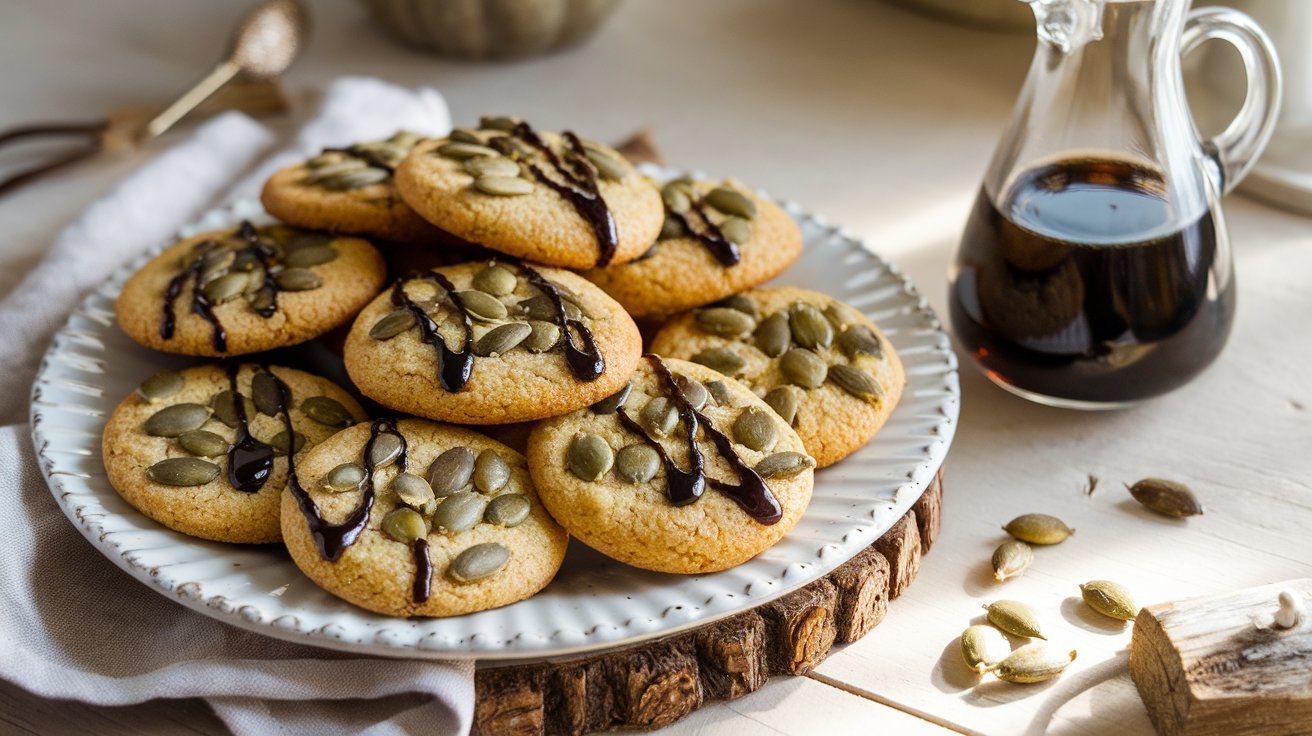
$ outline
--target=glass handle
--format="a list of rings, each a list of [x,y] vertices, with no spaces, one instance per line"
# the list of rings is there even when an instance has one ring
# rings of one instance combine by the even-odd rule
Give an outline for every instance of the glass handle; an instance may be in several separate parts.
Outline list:
[[[1187,54],[1207,40],[1216,39],[1227,41],[1237,49],[1245,66],[1247,77],[1247,93],[1241,109],[1225,130],[1204,144],[1220,166],[1222,192],[1229,192],[1244,178],[1268,143],[1276,123],[1282,95],[1282,78],[1276,50],[1270,38],[1251,17],[1237,10],[1219,7],[1208,7],[1194,10],[1189,14],[1182,40],[1183,53]]]

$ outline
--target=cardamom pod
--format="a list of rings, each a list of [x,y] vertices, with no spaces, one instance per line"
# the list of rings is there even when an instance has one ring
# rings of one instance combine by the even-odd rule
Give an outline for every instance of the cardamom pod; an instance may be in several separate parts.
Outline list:
[[[1000,582],[1021,574],[1029,567],[1033,560],[1033,550],[1027,543],[1019,541],[1010,541],[1002,544],[994,551],[991,561],[995,579]]]
[[[1127,488],[1135,500],[1145,507],[1159,514],[1176,518],[1182,518],[1203,514],[1203,508],[1187,485],[1173,481],[1155,478],[1146,478]]]
[[[1035,643],[1019,648],[1000,663],[993,673],[999,678],[1010,683],[1035,683],[1044,681],[1061,674],[1068,665],[1075,660],[1077,654],[1076,650],[1062,651],[1043,643]]]
[[[1039,619],[1033,608],[1023,602],[1011,600],[999,600],[985,606],[988,622],[1002,631],[1017,636],[1045,639],[1047,638],[1041,631]]]
[[[1045,514],[1031,513],[1017,517],[1004,526],[1003,530],[1018,540],[1032,544],[1047,545],[1060,543],[1074,534],[1075,530],[1069,527],[1061,520],[1056,517]]]
[[[1129,621],[1135,619],[1139,610],[1131,593],[1123,586],[1112,581],[1102,580],[1093,580],[1080,586],[1082,597],[1086,604],[1103,615],[1118,620]]]
[[[960,637],[960,646],[963,659],[968,667],[978,673],[982,673],[991,670],[1011,654],[1010,641],[997,629],[991,626],[981,624],[968,627]]]

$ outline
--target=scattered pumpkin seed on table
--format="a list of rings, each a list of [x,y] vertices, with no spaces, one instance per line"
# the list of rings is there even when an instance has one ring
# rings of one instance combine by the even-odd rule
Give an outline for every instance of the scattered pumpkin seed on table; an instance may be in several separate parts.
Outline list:
[[[1031,565],[1034,556],[1032,548],[1025,542],[1013,540],[1001,544],[994,552],[991,559],[991,563],[994,575],[996,581],[1001,582],[1021,574]]]
[[[1051,515],[1036,513],[1020,515],[1002,527],[1006,532],[1018,540],[1032,544],[1043,545],[1057,544],[1064,541],[1074,534],[1075,530],[1069,527],[1060,519]]]
[[[1032,607],[1020,601],[1008,600],[999,600],[984,606],[987,611],[987,618],[990,624],[1007,633],[1017,636],[1045,639],[1047,638],[1042,632],[1037,614]]]
[[[1050,679],[1062,673],[1069,664],[1075,660],[1077,654],[1075,650],[1063,651],[1045,643],[1034,643],[1019,648],[1002,661],[993,672],[998,678],[1007,682],[1024,684],[1040,682]]]
[[[1127,487],[1133,498],[1145,507],[1159,514],[1176,518],[1183,518],[1204,514],[1204,509],[1187,485],[1173,481],[1155,478],[1147,478]]]
[[[1002,632],[992,626],[980,624],[968,627],[960,637],[960,649],[966,666],[978,673],[986,672],[996,666],[1012,653],[1010,642]]]
[[[1110,618],[1127,621],[1133,620],[1137,617],[1139,609],[1128,589],[1116,582],[1104,580],[1094,580],[1080,585],[1082,597],[1086,604],[1101,614]]]

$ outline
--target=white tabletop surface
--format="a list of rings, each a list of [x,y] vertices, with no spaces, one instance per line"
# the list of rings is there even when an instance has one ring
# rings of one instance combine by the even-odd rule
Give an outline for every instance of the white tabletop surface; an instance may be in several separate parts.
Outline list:
[[[1129,630],[1108,631],[1076,606],[1077,584],[1092,578],[1119,579],[1147,603],[1312,575],[1312,331],[1312,222],[1233,196],[1225,208],[1235,246],[1240,307],[1233,338],[1218,363],[1186,388],[1137,409],[1113,414],[1080,414],[1037,407],[1005,394],[966,368],[962,422],[948,464],[943,534],[915,583],[872,634],[832,656],[808,678],[777,679],[740,702],[709,705],[679,725],[679,733],[845,733],[1150,734],[1147,716],[1125,671]],[[446,95],[457,121],[472,121],[483,112],[508,112],[607,140],[648,125],[671,163],[738,177],[840,222],[906,271],[942,313],[947,263],[978,182],[1028,65],[1032,39],[946,25],[872,0],[629,0],[592,43],[528,63],[450,63],[393,46],[349,0],[314,0],[315,33],[307,53],[285,80],[299,95],[345,73],[377,75],[402,84],[436,86]],[[196,79],[220,54],[238,2],[7,0],[0,21],[0,127],[32,120],[93,118],[118,105],[161,103]],[[956,662],[956,635],[997,597],[1023,598],[1047,612],[1053,640],[1071,644],[1081,655],[1064,677],[1047,685],[1023,687],[973,679]],[[0,202],[0,293],[7,292],[64,223],[156,148],[79,167]],[[221,725],[197,702],[108,709],[47,702],[0,683],[0,728],[46,733],[221,732]],[[1040,551],[1028,575],[999,587],[990,581],[987,561],[1005,520],[1029,510],[1056,513],[1079,531],[1068,543]],[[1120,484],[1148,475],[1170,476],[1192,484],[1207,506],[1207,515],[1180,524],[1154,518],[1132,504]],[[1092,498],[1081,491],[1090,472],[1103,480]]]

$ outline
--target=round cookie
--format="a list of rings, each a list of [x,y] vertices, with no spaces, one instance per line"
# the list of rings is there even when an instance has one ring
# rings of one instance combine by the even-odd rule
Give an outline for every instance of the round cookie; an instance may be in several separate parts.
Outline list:
[[[783,272],[800,256],[803,241],[798,226],[781,208],[735,181],[712,182],[681,179],[663,185],[666,219],[660,237],[647,253],[632,262],[587,271],[582,275],[600,286],[635,317],[669,315],[704,305],[764,283]]]
[[[651,349],[661,354],[702,363],[741,380],[760,395],[791,423],[820,467],[831,465],[865,445],[879,430],[900,399],[906,376],[897,354],[876,327],[860,312],[822,293],[790,287],[753,290],[730,298],[719,305],[676,316],[653,339]]]
[[[552,266],[577,269],[632,261],[648,249],[660,232],[664,212],[658,194],[622,156],[609,147],[565,133],[536,132],[526,124],[507,119],[483,119],[480,130],[456,129],[449,138],[420,142],[396,170],[395,181],[403,199],[426,220],[461,239],[512,256]]]
[[[387,277],[380,253],[364,239],[332,237],[279,225],[255,227],[246,221],[233,231],[214,231],[187,238],[167,248],[127,280],[116,304],[117,321],[125,333],[137,343],[160,351],[190,355],[231,356],[264,351],[308,341],[348,322],[379,290]]]
[[[400,132],[386,140],[358,143],[343,149],[330,149],[306,161],[280,169],[267,180],[261,192],[261,201],[268,212],[279,219],[293,225],[337,233],[354,234],[413,244],[428,245],[442,242],[442,233],[422,218],[401,199],[393,182],[393,170],[421,138],[413,133]]]
[[[498,607],[530,597],[550,582],[564,559],[568,538],[539,502],[522,455],[474,431],[413,419],[379,420],[345,429],[297,462],[297,485],[288,484],[282,498],[282,535],[294,562],[314,582],[331,593],[364,608],[392,616],[452,616]],[[368,507],[366,515],[356,516],[357,510]],[[357,467],[337,470],[348,463]]]
[[[527,421],[568,413],[610,395],[624,384],[641,355],[641,339],[631,318],[610,297],[576,274],[556,269],[485,261],[437,268],[402,280],[374,300],[360,314],[349,333],[344,350],[345,365],[357,388],[374,400],[400,412],[461,424],[501,424]],[[561,313],[544,287],[559,294]],[[455,296],[468,314],[468,323],[456,304]],[[568,317],[568,342],[561,322]],[[455,291],[448,297],[442,279]]]
[[[342,428],[365,418],[362,408],[348,393],[326,379],[282,366],[263,369],[249,363],[234,367],[244,422],[232,398],[233,374],[223,366],[211,364],[174,371],[160,371],[118,405],[103,431],[102,455],[109,482],[128,503],[147,516],[176,531],[209,540],[238,543],[268,543],[280,540],[279,498],[289,470],[286,454],[272,448],[285,446],[287,416],[280,410],[279,383],[288,391],[291,424],[302,445],[298,457]],[[250,436],[244,444],[238,438]]]
[[[805,454],[801,439],[748,388],[701,365],[649,355],[632,375],[629,390],[596,406],[538,423],[529,437],[528,463],[544,505],[569,533],[607,556],[636,567],[663,572],[693,574],[713,572],[735,566],[771,547],[795,525],[811,500],[814,461]],[[691,468],[688,422],[698,404],[696,446],[704,459],[705,489],[695,498],[686,474]],[[677,466],[674,475],[660,460],[651,443],[658,443]],[[722,454],[708,424],[731,447],[731,455]],[[741,458],[742,466],[731,462],[731,457]]]

